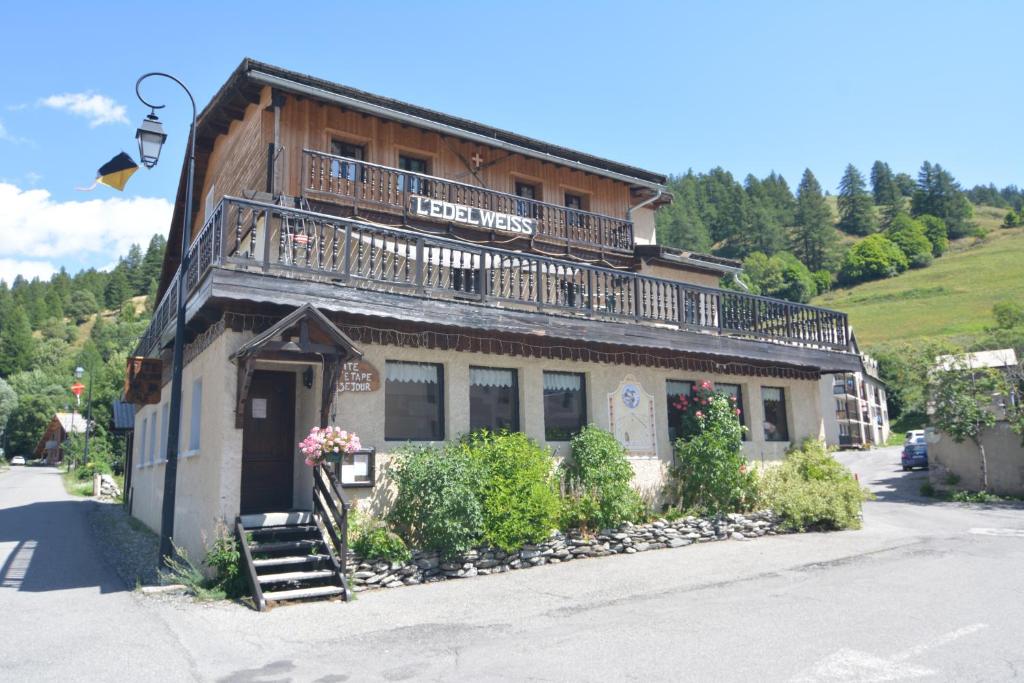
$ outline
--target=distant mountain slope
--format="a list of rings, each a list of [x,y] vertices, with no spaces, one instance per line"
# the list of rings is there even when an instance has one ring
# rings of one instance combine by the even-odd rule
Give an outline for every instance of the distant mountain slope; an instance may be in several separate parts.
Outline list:
[[[957,241],[951,247],[951,251],[927,268],[909,271],[895,278],[865,283],[852,288],[836,290],[815,298],[813,304],[847,312],[858,340],[863,348],[884,341],[943,336],[965,342],[993,323],[991,308],[995,302],[1007,300],[1024,301],[1024,228],[999,229],[996,214],[1006,212],[990,207],[976,207],[975,221],[990,230],[988,236],[980,240],[973,238]]]

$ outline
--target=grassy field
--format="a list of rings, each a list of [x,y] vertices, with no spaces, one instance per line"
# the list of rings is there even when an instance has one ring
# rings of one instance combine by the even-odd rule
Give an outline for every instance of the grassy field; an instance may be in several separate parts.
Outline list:
[[[1024,228],[999,229],[1006,211],[989,207],[976,207],[974,221],[990,231],[985,238],[967,238],[953,243],[949,252],[929,267],[905,273],[895,278],[865,283],[849,289],[839,289],[816,298],[811,303],[847,312],[861,347],[883,341],[941,336],[963,341],[981,332],[992,323],[991,307],[995,302],[1009,300],[1024,301]]]

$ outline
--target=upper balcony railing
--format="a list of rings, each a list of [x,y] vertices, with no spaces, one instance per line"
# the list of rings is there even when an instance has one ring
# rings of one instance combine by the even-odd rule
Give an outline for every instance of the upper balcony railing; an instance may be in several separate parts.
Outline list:
[[[634,244],[633,225],[631,221],[547,203],[454,181],[306,149],[304,153],[302,189],[305,195],[346,199],[385,210],[431,220],[456,223],[502,232],[501,224],[506,221],[512,224],[505,231],[511,235],[536,236],[542,240],[591,250],[632,254]],[[521,220],[508,221],[511,216]]]
[[[190,258],[186,281],[187,293],[193,292],[211,265],[249,269],[435,299],[476,302],[495,307],[599,319],[639,322],[656,326],[820,348],[846,350],[848,339],[847,316],[840,312],[728,290],[713,289],[655,277],[452,240],[447,238],[226,196],[188,249]],[[152,325],[140,343],[138,354],[148,355],[171,324],[177,295],[172,286],[157,307]]]

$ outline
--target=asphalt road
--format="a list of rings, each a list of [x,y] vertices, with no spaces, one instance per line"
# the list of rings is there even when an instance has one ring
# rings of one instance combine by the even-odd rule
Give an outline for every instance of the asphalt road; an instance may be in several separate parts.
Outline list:
[[[230,604],[199,605],[129,593],[90,548],[83,518],[85,502],[68,500],[51,470],[15,469],[0,476],[0,589],[0,680],[70,680],[350,681],[407,679],[789,681],[1007,680],[1024,675],[1024,509],[934,502],[916,495],[925,473],[899,471],[897,449],[840,455],[879,496],[866,506],[864,530],[829,534],[788,535],[745,542],[724,542],[560,565],[482,578],[361,594],[353,604],[321,603],[279,608],[264,615]]]

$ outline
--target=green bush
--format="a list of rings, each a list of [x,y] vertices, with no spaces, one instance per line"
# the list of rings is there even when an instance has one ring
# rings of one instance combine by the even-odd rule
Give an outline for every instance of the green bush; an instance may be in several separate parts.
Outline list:
[[[414,547],[437,551],[447,557],[463,552],[480,540],[484,530],[484,513],[479,494],[482,487],[482,474],[479,466],[469,450],[454,444],[444,448],[407,446],[397,452],[394,465],[389,474],[395,486],[396,495],[388,520],[405,541]]]
[[[380,560],[395,563],[407,563],[411,558],[411,553],[401,538],[396,534],[380,525],[364,531],[355,537],[352,547],[355,552],[363,558],[371,561]]]
[[[536,543],[545,540],[557,526],[560,503],[550,452],[540,446],[521,433],[502,432],[497,434],[482,430],[464,438],[457,448],[468,453],[480,472],[479,498],[483,516],[483,540],[488,544],[510,552],[527,543]]]
[[[914,268],[926,267],[933,262],[933,245],[927,236],[925,226],[917,220],[911,218],[905,214],[899,214],[894,219],[884,235],[891,241],[898,246],[906,257],[909,267]]]
[[[925,234],[932,246],[932,255],[937,258],[941,256],[948,250],[949,244],[948,232],[945,221],[936,216],[925,214],[918,217],[917,220],[923,225]]]
[[[562,519],[563,526],[570,528],[599,529],[615,527],[625,521],[636,522],[643,516],[644,504],[639,494],[631,485],[634,471],[626,456],[625,449],[612,434],[589,424],[571,440],[571,460],[563,466],[561,474],[564,493]]]
[[[214,580],[207,582],[206,588],[213,590],[222,590],[228,598],[238,598],[248,594],[249,590],[241,566],[241,555],[236,538],[228,533],[226,527],[220,527],[217,537],[208,549],[204,564],[215,572]]]
[[[764,503],[780,516],[782,528],[798,531],[809,530],[836,530],[848,528],[860,528],[861,503],[870,496],[858,483],[850,472],[830,455],[822,442],[807,439],[799,448],[788,452],[784,461],[766,472],[762,480],[762,491]]]
[[[905,255],[899,247],[882,234],[874,234],[865,238],[849,249],[844,258],[839,274],[839,281],[843,284],[853,284],[870,280],[891,277],[906,270],[909,264]]]
[[[675,444],[676,461],[671,468],[667,492],[670,499],[678,508],[700,514],[716,514],[748,510],[757,502],[757,475],[749,470],[741,449],[743,427],[737,417],[737,408],[733,398],[713,391],[695,414],[699,427],[698,433],[690,439],[678,439]]]

